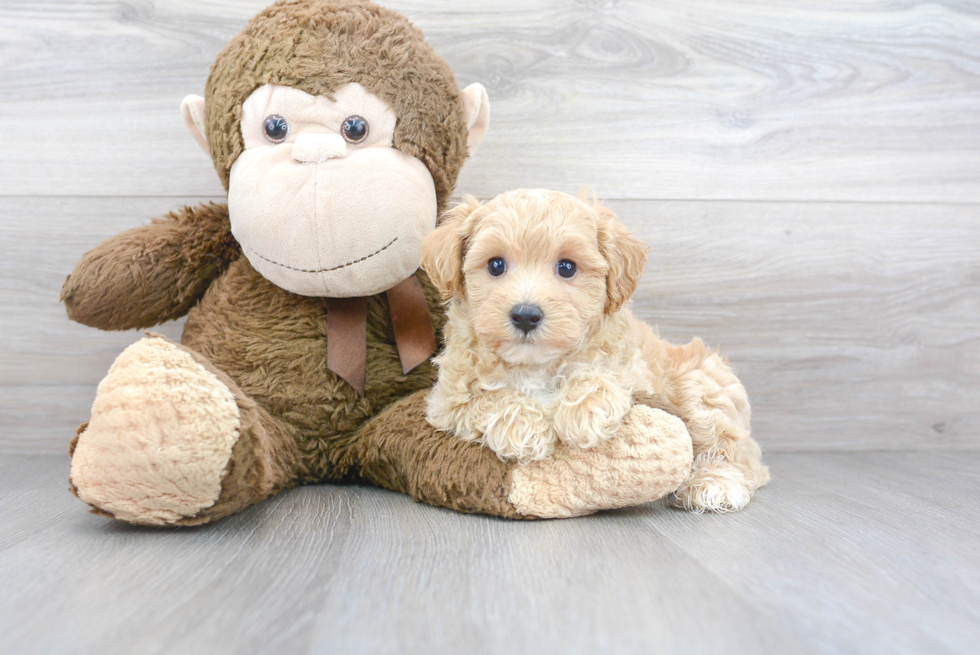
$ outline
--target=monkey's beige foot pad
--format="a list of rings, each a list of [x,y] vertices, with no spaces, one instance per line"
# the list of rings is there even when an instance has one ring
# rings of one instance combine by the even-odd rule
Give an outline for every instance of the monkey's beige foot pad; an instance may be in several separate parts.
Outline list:
[[[602,510],[623,508],[656,500],[676,490],[691,473],[693,455],[690,436],[682,420],[665,412],[639,405],[631,409],[617,435],[612,439],[594,448],[585,450],[573,447],[560,447],[553,457],[515,468],[512,474],[509,500],[519,514],[543,518],[563,518],[583,515]]]
[[[118,519],[146,525],[165,525],[193,515],[215,504],[220,495],[222,479],[241,429],[239,409],[232,391],[184,349],[161,337],[148,337],[130,346],[118,357],[98,389],[88,426],[78,437],[71,464],[70,480],[79,499]]]

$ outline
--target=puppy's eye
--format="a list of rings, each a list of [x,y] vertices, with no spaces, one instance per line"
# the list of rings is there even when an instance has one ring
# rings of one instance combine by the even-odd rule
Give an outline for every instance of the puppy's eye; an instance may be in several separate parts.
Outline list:
[[[488,273],[493,277],[497,277],[503,274],[506,270],[506,263],[504,259],[499,257],[495,257],[490,259],[487,266]]]
[[[350,143],[358,143],[364,140],[367,136],[369,130],[369,126],[366,120],[362,116],[353,115],[344,120],[341,130],[344,139]]]
[[[577,268],[575,262],[567,259],[563,259],[558,262],[556,270],[559,276],[567,279],[572,277],[575,275]]]
[[[274,143],[280,143],[284,141],[288,133],[288,123],[281,115],[270,115],[265,119],[264,126],[264,132],[267,139]]]

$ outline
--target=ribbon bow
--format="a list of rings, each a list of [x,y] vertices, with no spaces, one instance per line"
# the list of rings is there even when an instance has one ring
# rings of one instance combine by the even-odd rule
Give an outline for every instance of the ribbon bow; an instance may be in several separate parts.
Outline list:
[[[367,351],[367,297],[329,298],[327,308],[328,369],[346,381],[363,397],[366,379]],[[422,287],[417,278],[413,275],[385,292],[403,374],[407,374],[430,357],[436,351],[436,338],[427,302]]]

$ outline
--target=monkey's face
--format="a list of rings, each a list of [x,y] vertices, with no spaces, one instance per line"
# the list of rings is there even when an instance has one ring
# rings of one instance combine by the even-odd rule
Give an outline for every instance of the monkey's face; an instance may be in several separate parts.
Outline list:
[[[422,240],[434,229],[438,203],[433,179],[423,162],[392,147],[397,116],[385,102],[355,82],[339,88],[332,99],[277,85],[264,85],[253,92],[242,106],[241,128],[245,149],[230,168],[229,209],[233,233],[253,267],[274,284],[295,293],[312,296],[345,297],[377,294],[412,275],[419,266]]]

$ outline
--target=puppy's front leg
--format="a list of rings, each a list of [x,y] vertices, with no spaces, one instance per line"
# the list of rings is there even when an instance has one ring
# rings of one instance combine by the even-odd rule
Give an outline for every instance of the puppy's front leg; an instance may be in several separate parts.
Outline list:
[[[537,402],[509,389],[500,389],[483,393],[474,398],[471,409],[474,425],[481,434],[480,440],[493,450],[502,459],[515,459],[522,463],[543,459],[552,454],[556,441],[555,432],[542,406]]]
[[[487,445],[503,460],[516,459],[522,463],[543,459],[551,454],[557,439],[542,406],[538,403],[509,389],[449,394],[445,390],[451,386],[439,384],[432,391],[428,400],[427,421],[438,429],[450,432],[464,441],[473,441]]]
[[[581,448],[592,448],[616,435],[632,405],[632,392],[611,375],[590,371],[571,373],[563,384],[554,418],[554,428],[559,438],[567,444]]]

